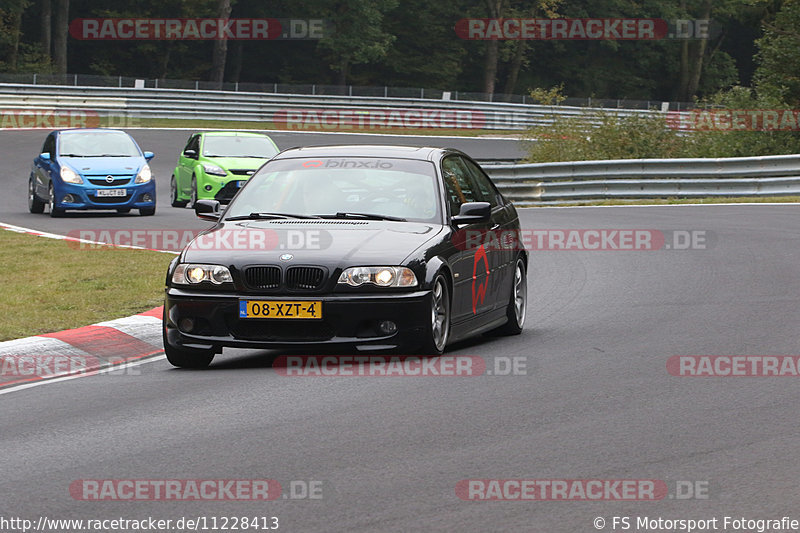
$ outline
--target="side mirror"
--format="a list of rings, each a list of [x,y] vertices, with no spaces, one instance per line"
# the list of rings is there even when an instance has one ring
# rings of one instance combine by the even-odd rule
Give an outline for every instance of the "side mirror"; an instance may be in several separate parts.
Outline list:
[[[143,152],[143,154],[144,157],[148,162],[154,158],[155,154],[151,151],[147,151]]]
[[[452,217],[452,221],[455,225],[459,225],[475,223],[488,222],[491,217],[491,204],[488,202],[468,202],[461,205],[460,210],[458,215]]]
[[[188,149],[183,152],[183,155],[188,158],[197,159],[197,151],[196,151],[192,149]]]
[[[51,158],[50,153],[46,152],[44,152],[39,155],[39,158],[45,161],[49,161]]]
[[[217,221],[221,218],[220,206],[220,202],[216,200],[197,200],[194,205],[194,209],[197,217],[206,220]]]

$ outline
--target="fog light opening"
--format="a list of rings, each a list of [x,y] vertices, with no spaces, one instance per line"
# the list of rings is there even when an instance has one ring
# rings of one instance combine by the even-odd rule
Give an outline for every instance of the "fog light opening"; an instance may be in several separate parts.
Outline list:
[[[179,328],[181,331],[190,332],[194,329],[195,323],[192,318],[181,318],[178,323]]]
[[[213,188],[212,185],[208,184],[204,186],[204,188],[205,190],[210,192]]]
[[[389,335],[394,334],[397,330],[397,325],[393,321],[385,320],[378,323],[379,330],[382,334]]]
[[[63,197],[62,202],[63,203],[76,203],[75,197],[71,194],[67,194]]]
[[[145,193],[142,197],[142,201],[145,202],[153,202],[152,197],[149,193]]]

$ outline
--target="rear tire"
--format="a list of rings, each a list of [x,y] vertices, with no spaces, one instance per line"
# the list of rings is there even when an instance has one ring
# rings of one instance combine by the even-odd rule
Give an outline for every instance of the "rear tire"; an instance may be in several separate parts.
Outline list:
[[[30,213],[40,214],[44,212],[45,202],[38,198],[35,192],[35,189],[32,177],[29,181],[28,200],[28,205]]]
[[[57,209],[55,206],[56,201],[55,194],[53,186],[51,181],[49,188],[49,195],[50,217],[55,218],[62,217],[66,211],[63,209]]]
[[[442,274],[438,274],[435,279],[432,287],[431,296],[430,320],[425,332],[423,344],[419,353],[426,355],[440,355],[443,353],[448,341],[450,332],[450,314],[451,304],[448,284],[445,278]]]
[[[170,195],[171,207],[182,208],[186,206],[188,202],[185,200],[180,200],[178,197],[178,191],[176,178],[173,174],[170,181]]]
[[[523,329],[526,316],[527,296],[527,274],[525,264],[522,257],[518,257],[515,265],[514,276],[509,303],[507,307],[507,314],[508,322],[494,331],[501,335],[517,335],[521,333]]]

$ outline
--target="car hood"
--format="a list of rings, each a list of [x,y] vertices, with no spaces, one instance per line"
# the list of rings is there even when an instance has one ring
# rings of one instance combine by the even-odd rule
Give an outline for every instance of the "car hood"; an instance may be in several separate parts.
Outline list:
[[[267,157],[263,158],[239,157],[203,157],[204,160],[222,167],[226,169],[244,169],[255,170],[262,166],[267,161],[271,158]]]
[[[81,174],[88,175],[129,174],[136,174],[145,162],[144,158],[140,156],[124,157],[69,157],[59,156],[59,162],[68,166]]]
[[[326,266],[330,269],[361,265],[400,265],[412,252],[443,231],[443,226],[410,222],[365,221],[347,220],[312,220],[306,221],[278,220],[274,221],[246,221],[225,223],[199,235],[184,251],[182,262],[207,263],[238,267],[255,264],[314,265]]]

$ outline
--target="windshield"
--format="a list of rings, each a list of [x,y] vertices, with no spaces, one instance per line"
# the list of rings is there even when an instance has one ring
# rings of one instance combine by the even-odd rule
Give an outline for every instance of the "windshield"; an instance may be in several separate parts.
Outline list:
[[[263,158],[268,159],[278,153],[278,149],[274,145],[268,137],[264,136],[222,136],[206,135],[203,142],[203,150],[202,155],[208,157],[246,157]]]
[[[59,138],[59,156],[92,157],[106,156],[111,157],[128,157],[141,155],[135,143],[129,135],[123,132],[111,131],[94,131],[90,132],[74,132],[62,133]]]
[[[351,158],[321,158],[317,159],[284,159],[270,162],[254,175],[226,211],[226,218],[245,217],[253,213],[276,212],[312,216],[326,216],[366,214],[382,217],[431,222],[440,221],[437,183],[433,162],[401,159]]]

